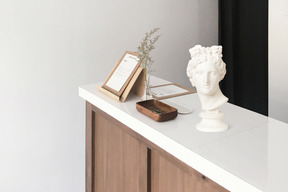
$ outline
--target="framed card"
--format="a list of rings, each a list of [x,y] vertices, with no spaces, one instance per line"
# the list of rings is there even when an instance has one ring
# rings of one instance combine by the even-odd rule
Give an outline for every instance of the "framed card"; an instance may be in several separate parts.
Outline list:
[[[175,83],[170,83],[168,84],[160,85],[151,87],[151,90],[153,97],[154,98],[158,100],[162,99],[166,99],[169,98],[183,95],[188,94],[195,93],[196,91],[192,89],[187,88]]]
[[[140,65],[140,62],[138,56],[137,58],[137,53],[132,52],[130,51],[126,51],[122,57],[116,64],[108,76],[104,83],[102,87],[107,90],[120,97],[124,91],[136,71]]]

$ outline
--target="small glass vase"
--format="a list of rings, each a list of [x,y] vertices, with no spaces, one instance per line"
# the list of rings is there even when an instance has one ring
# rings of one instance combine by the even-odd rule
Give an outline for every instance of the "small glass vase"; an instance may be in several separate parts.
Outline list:
[[[141,100],[148,100],[153,98],[150,85],[150,75],[148,71],[148,74],[145,70],[145,75],[144,88],[143,93],[141,97]]]

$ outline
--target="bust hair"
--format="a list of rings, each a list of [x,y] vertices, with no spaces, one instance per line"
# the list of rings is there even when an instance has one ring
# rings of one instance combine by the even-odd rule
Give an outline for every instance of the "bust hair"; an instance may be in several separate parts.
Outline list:
[[[222,46],[216,46],[206,47],[202,47],[201,45],[197,45],[195,46],[189,50],[191,57],[191,59],[188,64],[187,69],[187,75],[190,76],[192,75],[192,71],[200,64],[204,63],[205,62],[212,62],[216,66],[219,71],[219,81],[221,81],[224,77],[226,73],[226,65],[222,59],[223,55],[222,54]]]

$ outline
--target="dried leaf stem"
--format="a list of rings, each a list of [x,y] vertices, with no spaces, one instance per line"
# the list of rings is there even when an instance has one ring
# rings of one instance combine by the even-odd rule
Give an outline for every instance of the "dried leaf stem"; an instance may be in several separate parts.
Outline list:
[[[147,76],[146,73],[150,73],[151,72],[151,68],[154,61],[150,55],[150,53],[155,47],[154,45],[157,41],[161,35],[156,35],[155,33],[161,28],[153,28],[149,33],[145,33],[145,37],[137,48],[138,50],[138,56],[140,60],[141,66],[143,66],[145,70],[144,69],[145,75],[145,80],[147,80],[146,77]],[[157,36],[154,36],[155,35]]]

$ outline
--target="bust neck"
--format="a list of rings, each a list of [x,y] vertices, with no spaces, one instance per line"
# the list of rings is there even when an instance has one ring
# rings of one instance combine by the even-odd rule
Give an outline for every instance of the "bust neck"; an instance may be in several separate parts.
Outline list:
[[[199,98],[201,103],[202,109],[202,110],[207,111],[217,111],[219,107],[228,101],[228,98],[225,96],[224,96],[219,87],[219,89],[214,93],[216,94],[210,95],[204,95],[200,93],[198,93]]]

